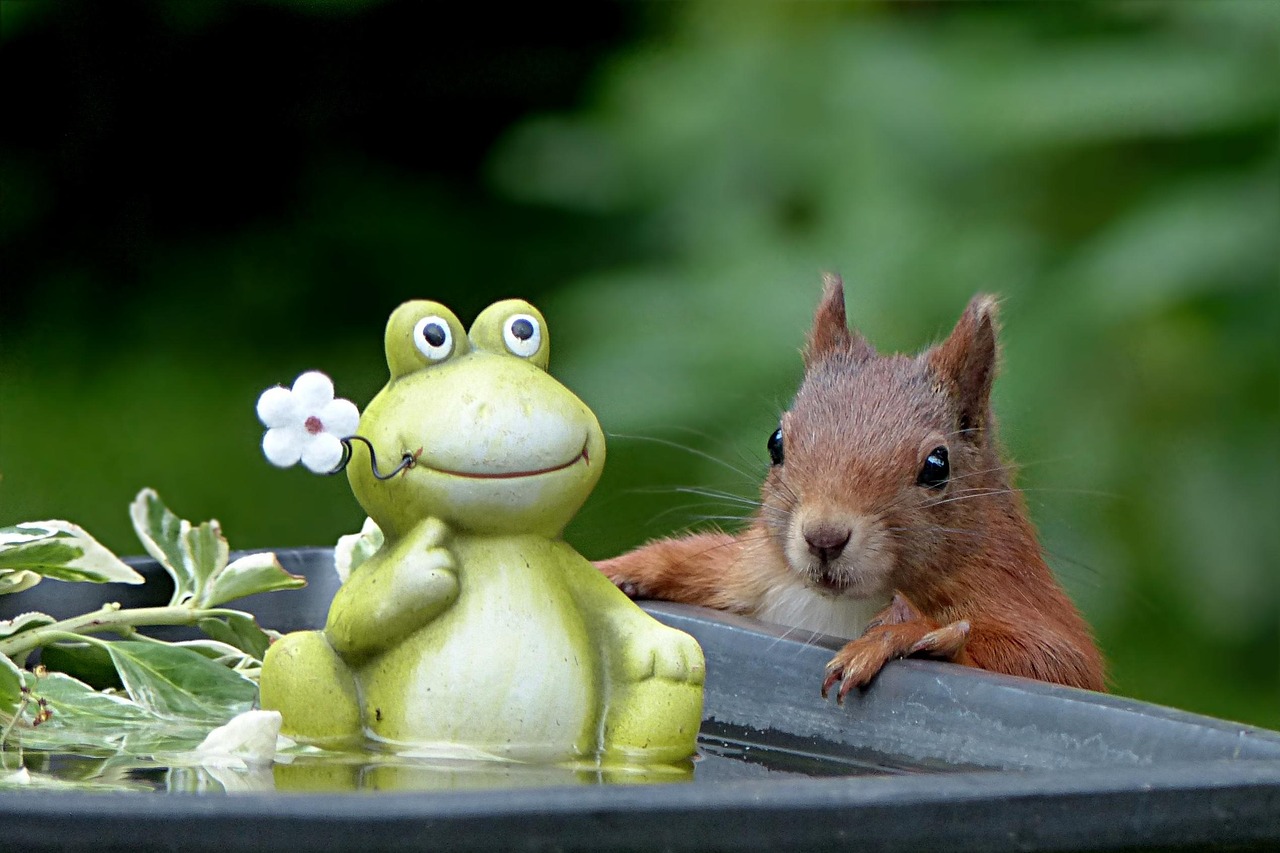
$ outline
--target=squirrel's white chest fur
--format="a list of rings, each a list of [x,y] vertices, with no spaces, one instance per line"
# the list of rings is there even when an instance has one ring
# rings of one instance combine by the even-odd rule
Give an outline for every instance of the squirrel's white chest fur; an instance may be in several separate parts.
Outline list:
[[[888,604],[887,600],[859,600],[850,597],[820,593],[798,579],[772,586],[762,598],[761,603],[751,615],[760,620],[846,639],[857,638],[862,634],[870,620]]]

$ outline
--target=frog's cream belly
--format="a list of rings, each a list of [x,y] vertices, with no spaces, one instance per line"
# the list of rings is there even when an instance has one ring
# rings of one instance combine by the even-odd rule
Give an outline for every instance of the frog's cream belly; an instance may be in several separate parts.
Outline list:
[[[596,749],[598,718],[598,653],[590,643],[582,619],[555,568],[555,543],[545,541],[531,549],[525,539],[522,557],[500,542],[481,539],[479,543],[455,542],[460,590],[458,599],[444,614],[393,650],[366,663],[358,672],[368,735],[395,745],[463,755],[472,750],[518,758],[552,758],[583,754]]]

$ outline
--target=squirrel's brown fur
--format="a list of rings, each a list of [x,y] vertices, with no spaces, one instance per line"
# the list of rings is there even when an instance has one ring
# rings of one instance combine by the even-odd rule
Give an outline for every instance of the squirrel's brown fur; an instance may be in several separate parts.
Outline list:
[[[846,323],[843,287],[838,277],[829,276],[804,353],[806,376],[792,406],[781,418],[780,464],[773,464],[763,485],[761,508],[740,534],[708,533],[654,542],[598,566],[629,594],[703,605],[842,636],[858,636],[832,659],[822,691],[842,680],[839,696],[868,683],[889,659],[912,655],[938,657],[985,669],[1096,690],[1105,690],[1103,662],[1088,628],[1047,567],[1020,497],[999,457],[989,399],[997,362],[996,300],[984,294],[974,297],[947,340],[917,356],[881,356]],[[946,480],[939,485],[925,476],[939,471],[939,448],[945,449]]]

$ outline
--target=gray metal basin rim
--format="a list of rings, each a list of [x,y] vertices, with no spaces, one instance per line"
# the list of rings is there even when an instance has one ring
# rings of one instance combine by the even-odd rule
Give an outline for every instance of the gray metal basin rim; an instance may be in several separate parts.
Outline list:
[[[839,705],[818,695],[823,666],[843,640],[799,632],[728,614],[668,603],[642,603],[657,619],[693,634],[707,657],[703,735],[801,758],[826,773],[873,764],[888,772],[815,778],[711,756],[697,765],[693,783],[363,794],[273,792],[234,796],[0,792],[0,829],[6,850],[172,850],[196,851],[361,850],[797,850],[861,848],[883,850],[1129,850],[1223,845],[1241,849],[1280,849],[1280,733],[1126,699],[927,661],[895,661],[866,689]],[[240,603],[265,624],[285,631],[319,626],[337,584],[330,548],[277,550],[286,569],[309,576],[309,588],[255,596]],[[48,597],[43,584],[20,594],[22,610],[85,611],[95,604]],[[134,561],[146,575],[159,571],[144,560]],[[117,600],[121,591],[94,591]]]

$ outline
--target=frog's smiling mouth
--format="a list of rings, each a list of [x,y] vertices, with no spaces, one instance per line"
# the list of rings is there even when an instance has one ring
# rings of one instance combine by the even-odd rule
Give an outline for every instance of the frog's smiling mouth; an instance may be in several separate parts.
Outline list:
[[[591,464],[587,445],[585,442],[581,451],[572,458],[565,462],[545,468],[527,471],[511,472],[488,472],[460,471],[437,467],[426,464],[419,455],[417,459],[417,465],[439,473],[462,478],[490,480],[495,479],[513,479],[531,477],[551,473],[569,468],[581,461],[587,465]]]

